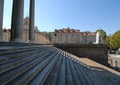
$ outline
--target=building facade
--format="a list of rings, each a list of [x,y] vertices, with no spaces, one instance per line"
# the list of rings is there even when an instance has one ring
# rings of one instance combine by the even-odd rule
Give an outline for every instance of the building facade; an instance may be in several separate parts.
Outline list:
[[[80,30],[78,30],[67,28],[62,28],[64,29],[54,30],[56,31],[52,32],[51,37],[51,42],[54,44],[95,44],[96,42],[96,33],[94,32],[80,32]]]
[[[80,34],[79,30],[75,30],[67,28],[69,29],[67,29],[63,28],[65,29],[55,30],[56,31],[52,32],[51,37],[51,42],[56,44],[57,43],[61,44],[66,43],[72,43],[70,44],[75,43],[81,43],[81,38],[82,40],[81,33]]]
[[[49,44],[50,42],[48,38],[46,37],[39,31],[37,26],[35,27],[34,28],[35,42],[35,43],[44,44]],[[25,43],[29,43],[29,19],[27,16],[25,19],[24,17],[23,24],[23,39]],[[10,41],[10,37],[11,29],[4,29],[2,30],[3,36],[3,40],[9,42]]]

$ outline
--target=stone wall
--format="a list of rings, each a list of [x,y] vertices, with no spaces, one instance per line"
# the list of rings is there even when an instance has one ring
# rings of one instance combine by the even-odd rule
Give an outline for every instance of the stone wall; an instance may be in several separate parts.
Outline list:
[[[34,31],[35,37],[35,43],[40,44],[50,44],[50,40],[45,36],[38,31]],[[3,33],[2,31],[3,36],[3,40],[7,42],[11,41],[10,40],[10,35],[11,29],[3,29]],[[29,41],[29,30],[28,29],[24,29],[23,32],[23,37],[24,43],[28,43]]]
[[[104,65],[108,66],[108,54],[107,56],[108,49],[106,45],[104,44],[98,44],[100,45],[96,44],[76,44],[78,45],[70,44],[58,44],[54,45],[54,46],[66,51],[71,53],[81,58],[84,57],[84,58],[88,58],[97,62]]]
[[[120,55],[114,54],[109,54],[108,57],[108,62],[110,65],[110,67],[120,72]]]

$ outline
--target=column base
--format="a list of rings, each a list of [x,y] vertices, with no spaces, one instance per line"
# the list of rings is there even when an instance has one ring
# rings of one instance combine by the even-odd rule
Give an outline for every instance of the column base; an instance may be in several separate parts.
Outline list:
[[[35,41],[33,40],[29,40],[29,43],[35,43]]]
[[[2,39],[0,39],[0,42],[8,42]]]
[[[11,42],[15,42],[20,43],[24,43],[24,40],[22,39],[16,39],[9,41]]]
[[[6,40],[3,40],[3,36],[0,36],[0,42],[4,42]]]

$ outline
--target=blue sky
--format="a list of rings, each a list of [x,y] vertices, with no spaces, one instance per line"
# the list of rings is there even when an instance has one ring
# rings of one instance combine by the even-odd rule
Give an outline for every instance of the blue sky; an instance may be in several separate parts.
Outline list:
[[[106,31],[108,33],[106,34],[111,34],[117,31],[118,30],[120,30],[120,0],[34,0],[36,1],[35,12],[35,25],[38,26],[39,30],[42,31],[54,31],[54,29],[60,29],[66,27],[75,28],[73,29],[78,29],[81,31],[89,31],[94,32],[98,29],[102,29]],[[11,22],[11,16],[12,4],[12,0],[5,0],[4,11],[4,22],[3,27],[8,28],[10,28]],[[29,16],[29,0],[25,0],[24,12],[24,16],[25,18],[28,14]]]

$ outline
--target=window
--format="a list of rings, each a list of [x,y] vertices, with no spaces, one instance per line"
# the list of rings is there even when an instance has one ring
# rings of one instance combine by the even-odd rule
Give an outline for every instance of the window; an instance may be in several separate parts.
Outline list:
[[[57,34],[54,34],[54,36],[57,36]]]
[[[26,19],[25,24],[26,25],[28,25],[28,21]]]

